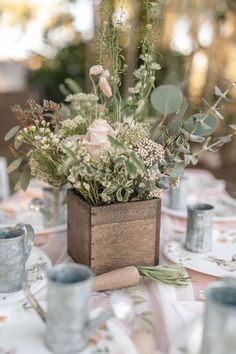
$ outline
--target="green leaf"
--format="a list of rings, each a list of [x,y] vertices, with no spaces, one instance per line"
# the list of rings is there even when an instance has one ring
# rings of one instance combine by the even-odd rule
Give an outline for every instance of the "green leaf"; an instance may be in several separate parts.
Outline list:
[[[170,136],[173,135],[177,134],[177,133],[181,127],[181,125],[184,115],[186,112],[188,108],[188,103],[186,102],[184,102],[182,106],[177,113],[176,113],[168,127],[168,132]]]
[[[23,160],[22,158],[19,158],[15,160],[8,166],[7,170],[9,174],[18,169],[20,166]]]
[[[75,94],[81,92],[81,88],[80,87],[76,82],[76,81],[70,78],[66,78],[64,81],[68,87],[71,92]]]
[[[200,143],[204,141],[204,137],[193,134],[190,134],[189,137],[192,142],[196,142]]]
[[[117,186],[116,185],[112,185],[104,189],[104,192],[109,195],[112,194],[114,194],[116,192],[117,188]]]
[[[114,147],[119,148],[125,149],[124,148],[124,144],[119,140],[109,135],[108,138],[108,139]]]
[[[198,161],[198,158],[195,156],[188,154],[187,153],[184,157],[185,163],[187,165],[191,163],[192,165],[196,165]]]
[[[25,166],[21,175],[20,180],[20,185],[23,190],[24,190],[25,192],[28,187],[30,180],[31,176],[30,169],[28,165],[25,165]]]
[[[165,116],[167,115],[175,112],[182,106],[184,99],[183,95],[181,91],[177,86],[173,85],[162,85],[157,88],[152,92],[151,97],[151,102],[153,107],[160,113]]]
[[[132,177],[136,177],[137,173],[137,168],[129,159],[125,161],[125,166],[127,174],[131,176]]]
[[[136,167],[142,171],[144,168],[144,164],[143,162],[137,155],[133,150],[130,154],[130,161],[132,161],[136,166]]]
[[[16,126],[12,128],[11,128],[5,136],[4,140],[7,141],[13,138],[17,133],[21,127],[20,126]]]
[[[207,117],[207,118],[204,119],[204,124],[208,126],[208,128],[204,127],[201,122],[205,116],[205,114],[203,113],[199,113],[194,115],[189,118],[184,122],[184,126],[185,130],[192,134],[200,136],[207,136],[212,134],[216,129],[217,125],[217,121],[215,117],[209,113]]]
[[[184,163],[176,163],[172,170],[170,175],[172,176],[170,177],[178,177],[182,175],[184,171],[185,167],[183,164]]]
[[[60,109],[60,113],[63,117],[65,119],[69,119],[71,116],[70,110],[67,106],[66,107],[63,103]]]
[[[17,136],[15,137],[14,146],[16,150],[20,148],[24,142],[22,141],[24,140],[21,140],[17,139]]]
[[[116,194],[117,200],[121,202],[123,200],[122,193],[122,188],[119,188],[116,192]]]

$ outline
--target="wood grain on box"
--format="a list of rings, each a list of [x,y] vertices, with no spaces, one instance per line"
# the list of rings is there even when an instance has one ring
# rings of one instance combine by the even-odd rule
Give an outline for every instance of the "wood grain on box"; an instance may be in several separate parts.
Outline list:
[[[95,274],[103,273],[120,267],[124,267],[130,265],[154,265],[159,263],[159,243],[160,221],[161,201],[158,199],[147,201],[142,201],[116,204],[101,206],[95,206],[91,205],[78,196],[74,190],[68,190],[68,252],[75,261],[90,266]]]

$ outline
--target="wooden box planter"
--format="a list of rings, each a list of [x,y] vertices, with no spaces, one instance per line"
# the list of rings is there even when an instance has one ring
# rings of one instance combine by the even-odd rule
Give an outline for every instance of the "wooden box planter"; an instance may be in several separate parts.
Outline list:
[[[68,207],[68,252],[75,262],[84,264],[89,266],[95,274],[103,273],[115,269],[131,265],[156,265],[159,261],[159,245],[160,223],[161,201],[160,199],[98,206],[94,206],[85,201],[80,197],[72,189],[68,191],[67,201]]]

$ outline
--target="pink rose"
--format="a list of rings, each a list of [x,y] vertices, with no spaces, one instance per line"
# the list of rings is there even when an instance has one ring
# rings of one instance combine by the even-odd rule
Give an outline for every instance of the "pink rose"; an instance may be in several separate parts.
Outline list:
[[[110,86],[106,78],[107,77],[101,76],[99,80],[99,84],[100,88],[105,96],[109,98],[110,97],[112,96],[112,91]]]
[[[91,67],[89,72],[90,76],[92,75],[96,76],[100,75],[103,71],[103,67],[100,65],[95,65]]]
[[[98,159],[96,158],[100,156],[101,150],[107,150],[109,149],[111,145],[109,139],[108,141],[108,136],[115,136],[116,134],[112,127],[109,124],[106,120],[102,119],[97,119],[89,126],[88,131],[83,140],[87,149],[91,155],[92,159]]]

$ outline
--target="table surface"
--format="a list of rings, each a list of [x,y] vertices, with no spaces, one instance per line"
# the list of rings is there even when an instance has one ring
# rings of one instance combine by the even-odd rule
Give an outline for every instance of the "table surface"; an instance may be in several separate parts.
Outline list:
[[[135,310],[136,316],[131,328],[127,328],[128,333],[138,330],[144,330],[153,331],[156,343],[156,354],[167,354],[173,337],[182,326],[192,319],[202,314],[204,309],[204,303],[201,297],[201,293],[204,289],[206,285],[214,281],[214,277],[188,270],[187,272],[192,279],[192,283],[188,286],[183,288],[176,288],[172,286],[165,285],[146,280],[141,282],[135,289],[124,289],[129,295],[135,299]],[[66,231],[38,237],[37,242],[45,243],[39,247],[50,257],[53,264],[68,262],[73,262],[67,253],[67,236]],[[161,249],[165,242],[173,236],[175,230],[185,230],[185,221],[179,219],[172,216],[162,214],[161,227]],[[27,203],[31,198],[40,192],[35,186],[25,193],[19,192],[1,205],[6,206],[11,202]],[[107,306],[111,292],[105,292],[101,293],[92,293],[92,307],[100,306],[105,308]],[[36,295],[38,300],[44,301],[46,298],[46,290],[44,289]],[[202,171],[193,171],[192,173],[197,179],[200,173],[209,177],[209,173]],[[169,263],[167,259],[161,254],[161,263]],[[236,226],[236,223],[231,223],[224,226],[231,228]]]

